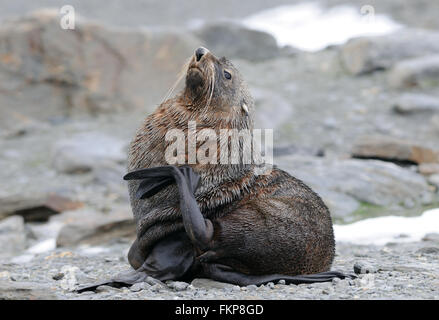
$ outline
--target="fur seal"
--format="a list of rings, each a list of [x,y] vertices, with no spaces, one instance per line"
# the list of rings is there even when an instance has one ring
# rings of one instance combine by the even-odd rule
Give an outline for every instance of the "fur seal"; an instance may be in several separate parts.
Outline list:
[[[166,139],[166,132],[176,128],[188,133],[190,121],[195,121],[198,128],[210,128],[218,132],[223,129],[253,130],[254,101],[242,76],[227,58],[218,58],[205,48],[198,48],[188,63],[184,89],[174,97],[163,102],[152,114],[147,117],[132,141],[129,149],[127,181],[132,209],[137,226],[137,237],[129,251],[128,260],[135,271],[79,290],[93,289],[102,284],[124,286],[143,281],[149,276],[161,280],[190,280],[196,277],[203,277],[239,285],[260,284],[283,279],[288,283],[307,283],[329,281],[336,277],[343,278],[352,276],[330,270],[336,251],[331,217],[328,209],[319,196],[301,181],[274,166],[269,174],[255,174],[256,165],[240,161],[236,164],[190,164],[188,160],[188,150],[184,150],[186,164],[178,166],[169,165],[165,158],[166,149],[170,144]]]

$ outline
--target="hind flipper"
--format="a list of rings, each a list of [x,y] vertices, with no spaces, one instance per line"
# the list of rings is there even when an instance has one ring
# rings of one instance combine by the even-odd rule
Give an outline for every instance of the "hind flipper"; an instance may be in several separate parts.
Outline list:
[[[139,282],[151,282],[152,277],[156,281],[176,280],[182,278],[190,269],[194,263],[195,257],[195,253],[191,242],[184,231],[170,235],[157,243],[153,248],[141,267],[130,272],[121,274],[112,279],[88,285],[82,286],[75,291],[79,292],[90,291],[95,291],[98,286],[105,285],[119,288],[129,286]]]
[[[261,285],[270,282],[276,282],[283,279],[288,284],[297,284],[323,282],[328,282],[335,278],[343,279],[347,278],[351,279],[357,277],[354,275],[347,275],[337,271],[331,271],[308,275],[288,276],[279,274],[265,275],[248,275],[234,271],[231,267],[218,264],[208,264],[204,265],[205,271],[209,277],[215,280],[234,284],[242,286],[253,285]]]

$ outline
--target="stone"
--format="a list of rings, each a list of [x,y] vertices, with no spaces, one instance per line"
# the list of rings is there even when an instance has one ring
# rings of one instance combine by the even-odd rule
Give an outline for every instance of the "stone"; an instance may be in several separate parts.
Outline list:
[[[121,140],[98,133],[81,133],[64,140],[57,141],[53,149],[52,162],[55,169],[61,173],[74,173],[91,171],[93,168],[101,166],[110,166],[114,163],[123,163],[126,159],[125,142]]]
[[[421,163],[418,167],[418,171],[422,174],[424,175],[428,175],[439,174],[439,163]]]
[[[412,162],[417,164],[424,163],[439,162],[439,154],[437,151],[425,146],[406,140],[385,136],[380,136],[366,136],[359,138],[357,142],[353,147],[352,154],[354,157],[363,158],[384,159],[390,161]]]
[[[394,103],[393,107],[394,111],[400,114],[409,114],[428,113],[439,112],[439,97],[432,96],[423,94],[404,94]]]
[[[433,185],[438,189],[439,189],[439,174],[434,174],[428,177],[428,182]]]
[[[151,288],[151,285],[149,283],[145,282],[134,283],[130,288],[130,291],[134,292],[138,292],[143,290]]]
[[[353,197],[347,194],[346,194],[332,190],[323,189],[319,190],[319,194],[329,209],[333,218],[343,220],[347,218],[360,207],[360,203]]]
[[[216,23],[203,25],[200,29],[194,31],[195,35],[203,41],[203,45],[213,52],[218,56],[225,56],[231,58],[240,58],[255,61],[269,59],[279,55],[280,51],[275,38],[271,35],[265,32],[249,29],[237,23],[225,22],[220,22]]]
[[[429,233],[425,235],[422,239],[422,241],[432,241],[439,242],[439,233]]]
[[[61,268],[61,269],[59,273],[63,275],[61,279],[58,281],[60,281],[60,285],[63,290],[70,291],[72,292],[76,290],[77,286],[81,283],[86,283],[91,281],[91,280],[85,273],[80,270],[77,266],[66,265]]]
[[[0,300],[54,300],[58,299],[57,295],[53,291],[53,290],[50,286],[34,282],[14,281],[6,281],[0,280]]]
[[[388,79],[390,86],[397,88],[403,88],[420,87],[422,88],[437,87],[439,83],[439,53],[438,55],[428,56],[410,59],[399,62],[393,66],[391,70],[389,70]]]
[[[23,217],[19,216],[13,216],[7,218],[0,221],[0,232],[1,254],[16,254],[22,251],[26,248],[27,242],[24,221]]]
[[[439,248],[437,247],[424,247],[422,248],[417,250],[416,252],[417,254],[426,255],[439,255]]]
[[[356,262],[353,267],[353,269],[356,274],[360,274],[375,273],[377,272],[376,268],[370,265],[360,262]]]
[[[172,281],[167,284],[169,288],[171,288],[175,290],[176,291],[182,291],[186,290],[189,285],[188,283],[179,281]]]
[[[330,191],[346,195],[354,199],[359,202],[380,206],[388,206],[403,203],[406,199],[410,199],[417,205],[421,205],[421,196],[425,193],[432,193],[434,192],[428,184],[425,177],[411,170],[398,166],[393,163],[377,160],[343,159],[315,157],[293,156],[275,157],[275,164],[292,175],[303,181],[315,190],[319,194],[324,194]]]
[[[317,148],[309,147],[305,146],[289,145],[278,145],[273,148],[273,156],[277,157],[278,156],[290,155],[294,154],[299,155],[323,156],[324,156],[324,150]]]
[[[191,283],[192,286],[196,288],[209,290],[210,289],[227,289],[232,290],[235,286],[235,285],[227,283],[215,281],[210,279],[199,278],[195,278]]]
[[[107,244],[119,239],[124,238],[131,239],[135,237],[136,231],[134,222],[131,218],[129,219],[116,220],[103,222],[97,221],[91,224],[75,223],[65,225],[60,231],[56,241],[57,247],[64,247],[75,246],[84,244],[91,245]]]
[[[422,30],[416,30],[406,29],[388,35],[372,37],[363,37],[350,40],[345,45],[341,46],[340,53],[342,63],[350,73],[357,74],[362,74],[389,68],[399,61],[410,58],[439,53],[439,33]]]
[[[83,206],[83,203],[78,201],[74,201],[68,198],[52,192],[45,193],[44,191],[40,193],[37,193],[13,195],[6,197],[0,199],[0,219],[12,215],[19,215],[23,217],[26,222],[36,221],[40,222],[48,220],[50,216],[66,211],[77,209]]]

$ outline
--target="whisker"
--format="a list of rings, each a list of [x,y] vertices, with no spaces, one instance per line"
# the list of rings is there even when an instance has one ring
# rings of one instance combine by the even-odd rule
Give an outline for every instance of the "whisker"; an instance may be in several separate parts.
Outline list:
[[[183,65],[180,71],[177,75],[177,79],[175,82],[167,92],[163,100],[162,99],[162,103],[166,101],[170,98],[174,91],[177,87],[181,81],[184,77],[190,64],[191,58],[189,58]]]

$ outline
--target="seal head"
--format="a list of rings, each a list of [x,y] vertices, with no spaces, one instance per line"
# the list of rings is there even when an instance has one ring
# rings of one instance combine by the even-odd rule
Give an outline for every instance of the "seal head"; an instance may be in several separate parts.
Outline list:
[[[186,85],[183,94],[190,103],[187,105],[197,107],[198,111],[202,108],[206,108],[213,112],[218,116],[220,112],[223,116],[245,117],[249,116],[250,111],[253,107],[253,100],[246,84],[241,74],[231,62],[226,57],[218,58],[214,55],[207,48],[201,47],[196,49],[194,54],[190,60],[186,76]]]

